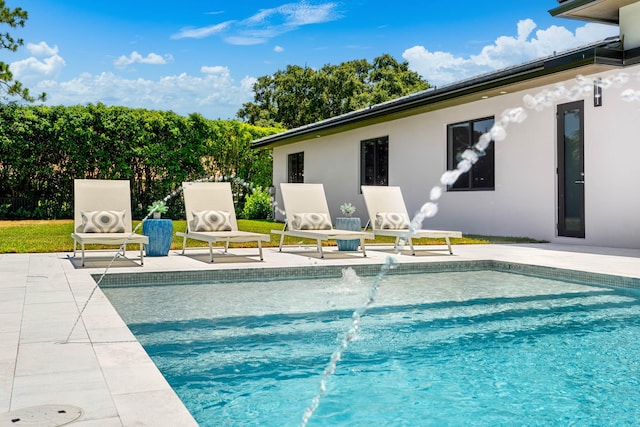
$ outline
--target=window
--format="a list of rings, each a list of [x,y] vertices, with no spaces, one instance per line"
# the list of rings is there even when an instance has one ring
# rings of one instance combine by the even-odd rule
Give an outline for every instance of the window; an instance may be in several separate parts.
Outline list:
[[[361,141],[361,185],[388,185],[388,136]]]
[[[288,154],[288,183],[304,183],[304,152]]]
[[[453,124],[447,126],[447,166],[448,170],[454,170],[461,159],[462,154],[465,150],[470,149],[477,143],[481,135],[489,131],[494,126],[494,117],[489,117],[461,123]],[[494,190],[495,186],[495,181],[494,174],[495,170],[494,151],[494,142],[491,142],[485,153],[473,166],[469,171],[461,175],[455,183],[448,188],[449,191],[488,190]]]

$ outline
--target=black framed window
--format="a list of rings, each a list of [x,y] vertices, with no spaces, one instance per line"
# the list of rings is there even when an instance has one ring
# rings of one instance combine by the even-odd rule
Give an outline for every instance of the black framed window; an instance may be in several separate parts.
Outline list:
[[[288,154],[288,169],[287,174],[288,178],[287,183],[304,183],[304,152],[297,152],[299,153]]]
[[[462,159],[462,155],[465,150],[470,149],[477,143],[481,135],[489,131],[494,126],[494,117],[489,117],[447,125],[447,166],[448,170],[454,170]],[[456,182],[448,187],[448,191],[495,190],[495,167],[494,144],[493,140],[485,151],[485,155],[478,160],[469,171],[461,175]]]
[[[361,185],[379,185],[384,186],[388,185],[388,136],[361,141]]]

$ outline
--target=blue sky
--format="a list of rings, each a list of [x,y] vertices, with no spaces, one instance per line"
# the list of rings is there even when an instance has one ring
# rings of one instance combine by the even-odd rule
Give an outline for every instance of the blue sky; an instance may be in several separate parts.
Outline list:
[[[253,99],[251,87],[256,78],[296,65],[316,68],[355,59],[372,59],[387,52],[400,61],[408,61],[411,69],[419,73],[433,85],[441,85],[551,54],[619,34],[616,27],[551,17],[547,11],[557,6],[557,0],[515,1],[498,0],[410,1],[351,0],[347,1],[246,1],[196,0],[169,1],[161,0],[40,0],[32,1],[6,0],[6,7],[22,7],[30,14],[25,28],[11,30],[10,34],[24,39],[24,45],[16,52],[0,51],[0,60],[10,64],[15,77],[34,93],[47,92],[49,105],[72,105],[92,103],[174,111],[182,116],[195,112],[211,119],[232,119],[242,104]]]

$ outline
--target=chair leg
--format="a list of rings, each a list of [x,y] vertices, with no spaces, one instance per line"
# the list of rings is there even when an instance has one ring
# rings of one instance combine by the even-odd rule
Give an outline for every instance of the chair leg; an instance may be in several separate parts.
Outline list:
[[[261,240],[258,240],[258,244],[260,260],[262,261],[263,259],[262,242]]]
[[[213,257],[212,242],[209,242],[209,248],[210,258],[210,262],[213,263],[214,261]]]
[[[85,246],[84,241],[81,245],[81,266],[84,267],[85,265]]]
[[[368,256],[366,254],[365,242],[363,241],[366,239],[362,238],[360,240],[360,245],[363,253],[363,257],[364,257]]]
[[[452,249],[450,241],[450,239],[449,237],[445,237],[445,240],[449,250],[450,255],[453,255]]]
[[[279,248],[279,252],[282,252],[283,243],[285,235],[283,234],[282,234],[280,239]]]
[[[73,252],[73,258],[77,257],[76,256],[77,241],[75,240],[74,239]]]
[[[144,263],[144,252],[143,254],[144,244],[142,243],[140,243],[140,258],[141,264],[143,267]]]
[[[225,243],[225,246],[224,253],[227,254],[229,246],[229,242],[230,243],[228,239]]]
[[[408,239],[410,247],[411,253],[413,255],[415,255],[415,250],[413,244],[412,239],[410,236]]]
[[[186,247],[186,243],[187,239],[186,235],[184,236],[183,237],[183,242],[182,255],[186,254],[185,253]]]
[[[318,250],[320,254],[321,258],[324,258],[323,248],[322,247],[321,240],[319,239],[317,239],[317,244]]]

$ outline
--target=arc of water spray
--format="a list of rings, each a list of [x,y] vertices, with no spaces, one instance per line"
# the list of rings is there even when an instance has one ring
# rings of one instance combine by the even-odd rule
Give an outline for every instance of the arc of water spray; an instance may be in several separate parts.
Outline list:
[[[64,344],[69,343],[72,335],[76,328],[94,294],[117,258],[123,257],[126,246],[130,240],[142,226],[143,223],[148,219],[159,209],[161,205],[165,205],[168,201],[177,196],[185,189],[182,185],[168,195],[153,205],[155,205],[141,221],[136,226],[127,237],[122,245],[118,249],[113,257],[103,271],[79,312],[65,340],[59,343]],[[229,177],[225,176],[221,177],[212,176],[194,181],[195,183],[202,182],[225,181],[231,180],[251,190],[253,186],[245,181],[233,175]]]
[[[444,172],[440,178],[440,183],[431,189],[429,201],[422,205],[411,221],[408,233],[400,238],[396,253],[405,245],[410,236],[416,235],[424,219],[435,216],[438,211],[438,202],[447,187],[454,184],[461,175],[469,171],[472,167],[485,153],[492,141],[500,142],[507,138],[507,129],[510,125],[523,123],[528,116],[526,109],[522,107],[506,109],[490,130],[480,136],[478,142],[461,154],[460,159],[455,169]],[[591,79],[580,75],[576,76],[576,84],[569,89],[560,84],[533,95],[526,94],[523,98],[524,107],[539,112],[551,107],[558,101],[564,99],[572,101],[578,100],[591,93],[596,86],[606,89],[612,87],[619,87],[627,83],[630,78],[627,73],[621,72],[610,78],[595,78]],[[388,257],[380,272],[375,278],[367,300],[363,306],[355,310],[352,316],[352,324],[339,345],[332,354],[329,362],[323,373],[318,391],[312,399],[312,404],[304,411],[301,427],[305,427],[319,405],[322,396],[326,391],[326,384],[330,376],[334,373],[338,363],[349,344],[356,336],[359,329],[361,317],[370,307],[374,301],[382,280],[390,270],[397,267],[397,263],[393,257]],[[640,90],[626,89],[620,94],[623,101],[630,102],[640,102]],[[640,81],[640,72],[635,75]]]

